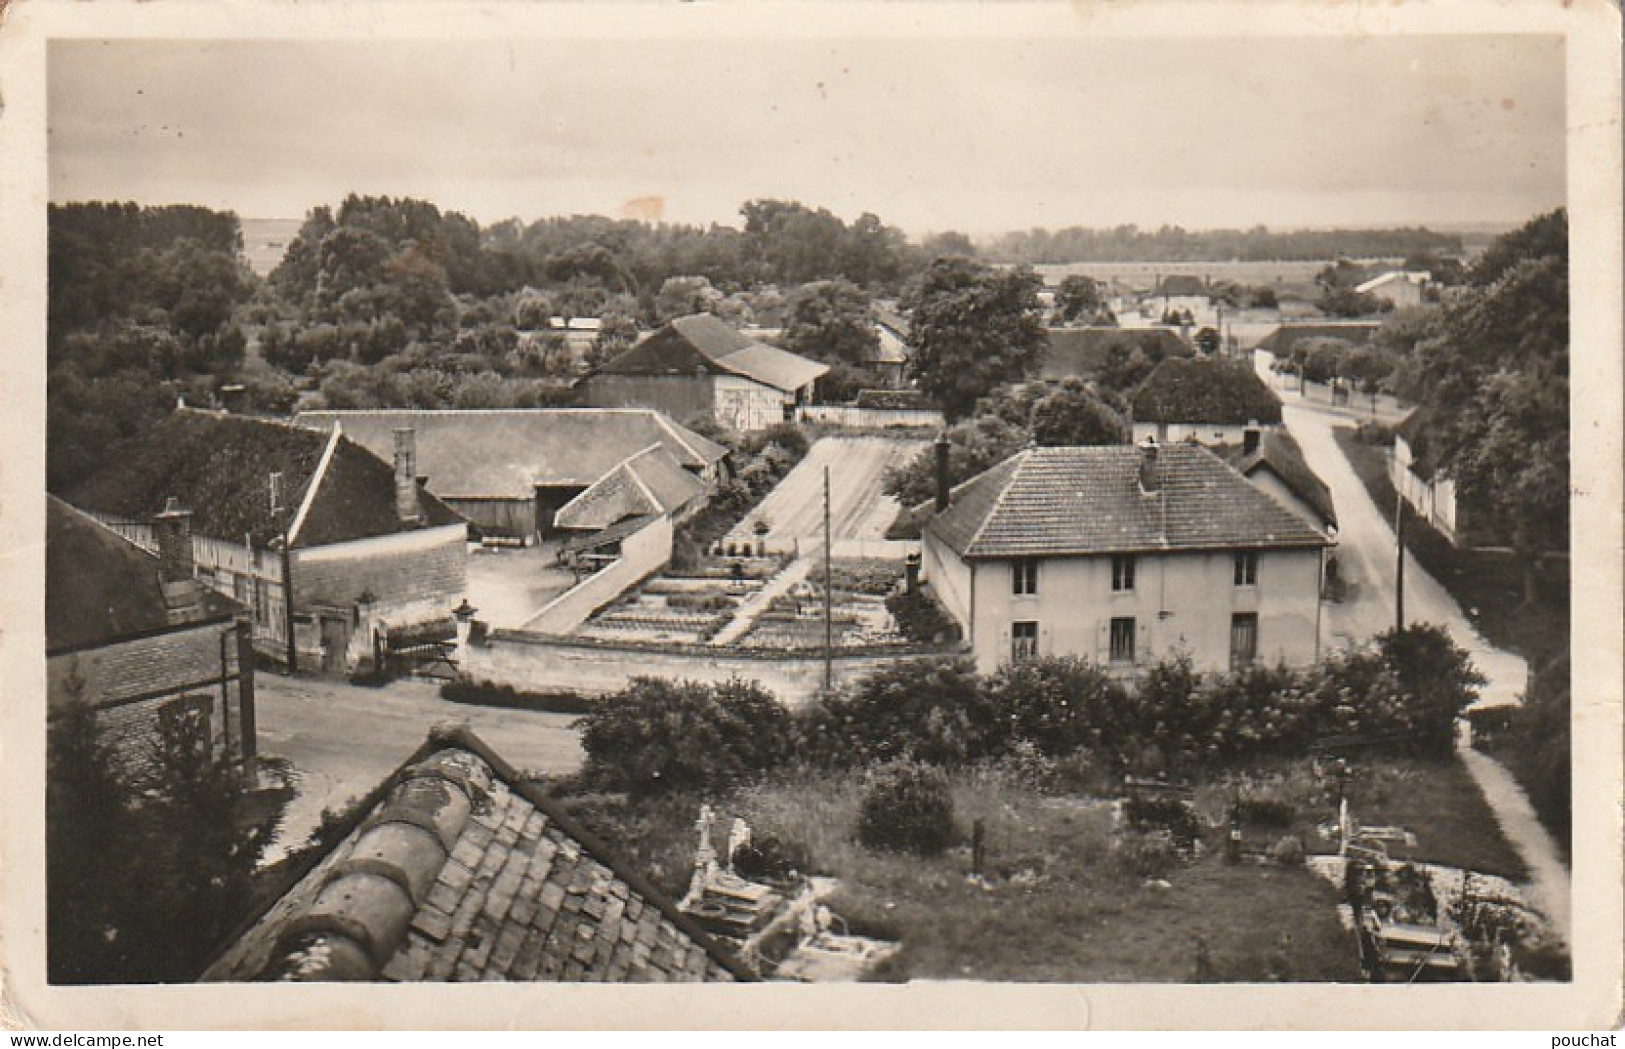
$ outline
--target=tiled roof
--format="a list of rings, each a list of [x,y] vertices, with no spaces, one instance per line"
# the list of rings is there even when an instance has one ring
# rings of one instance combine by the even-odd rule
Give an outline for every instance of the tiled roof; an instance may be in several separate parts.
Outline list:
[[[1401,282],[1416,284],[1426,284],[1430,279],[1430,274],[1425,272],[1389,271],[1357,285],[1355,291],[1362,294],[1367,293],[1392,283]]]
[[[1368,342],[1380,326],[1380,321],[1327,321],[1323,322],[1293,323],[1283,324],[1259,341],[1257,348],[1271,352],[1278,357],[1289,357],[1296,343],[1304,339],[1321,338],[1336,338],[1359,344]]]
[[[949,509],[929,520],[925,530],[966,559],[1207,549],[1325,546],[1323,534],[1248,482],[1204,447],[1180,443],[1159,448],[1157,463],[1158,491],[1147,495],[1138,485],[1143,448],[1128,446],[1034,448],[1025,450],[957,488]]]
[[[240,543],[248,535],[260,544],[280,535],[285,522],[270,515],[270,473],[281,473],[281,504],[290,518],[303,503],[322,463],[331,434],[274,420],[181,408],[147,432],[121,444],[106,457],[105,466],[59,493],[70,503],[105,515],[144,522],[162,510],[171,496],[191,511],[194,534]],[[339,439],[293,545],[308,547],[404,531],[395,508],[393,465],[345,437]],[[428,525],[452,524],[462,520],[429,493],[419,493]]]
[[[348,835],[307,870],[236,938],[203,974],[203,981],[544,981],[651,982],[751,980],[754,974],[604,845],[567,816],[533,782],[525,781],[464,727],[436,729],[427,744],[362,806]]]
[[[704,491],[704,483],[685,470],[662,445],[654,445],[629,457],[593,485],[562,506],[555,515],[555,526],[569,529],[602,529],[630,516],[660,515],[676,511]]]
[[[1245,362],[1176,358],[1169,358],[1159,363],[1135,393],[1131,403],[1134,422],[1179,423],[1199,423],[1219,425],[1240,425],[1252,422],[1275,424],[1281,421],[1281,401]]]
[[[1276,430],[1263,433],[1254,452],[1249,454],[1238,448],[1229,461],[1238,472],[1249,477],[1262,468],[1272,471],[1288,489],[1317,513],[1323,524],[1336,526],[1337,520],[1331,491],[1309,465],[1295,439],[1286,430]]]
[[[1124,328],[1113,326],[1091,326],[1071,328],[1046,328],[1047,344],[1040,366],[1039,377],[1046,380],[1058,380],[1070,377],[1092,377],[1105,362],[1109,353],[1116,347],[1144,347],[1148,353],[1160,352],[1162,357],[1191,356],[1194,351],[1171,329],[1166,327]]]
[[[47,655],[106,644],[126,637],[162,631],[172,626],[225,620],[244,610],[238,603],[205,587],[197,587],[197,609],[186,624],[172,623],[161,581],[159,559],[61,500],[48,496],[46,514],[45,626]]]
[[[827,365],[752,340],[712,314],[697,314],[673,319],[633,347],[599,367],[598,372],[606,374],[655,375],[730,374],[744,376],[786,392],[794,392],[828,371]]]
[[[1202,296],[1208,294],[1209,289],[1200,277],[1192,275],[1171,275],[1163,278],[1154,293],[1161,296]]]
[[[382,457],[393,457],[394,429],[408,427],[414,431],[418,473],[427,477],[427,488],[442,498],[533,499],[535,485],[589,487],[631,455],[659,443],[684,466],[696,470],[712,466],[726,454],[725,448],[676,423],[660,412],[645,409],[547,408],[541,409],[317,411],[299,413],[297,423],[326,429],[339,420],[347,436]]]

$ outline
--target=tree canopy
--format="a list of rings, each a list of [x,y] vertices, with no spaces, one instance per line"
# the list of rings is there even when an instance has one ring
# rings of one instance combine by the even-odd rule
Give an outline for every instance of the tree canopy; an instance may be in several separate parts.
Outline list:
[[[996,268],[959,255],[935,260],[906,289],[901,303],[911,314],[910,340],[919,387],[936,401],[950,420],[962,418],[974,407],[976,401],[1002,383],[1021,380],[1036,366],[1045,344],[1038,297],[1041,281],[1030,268]]]

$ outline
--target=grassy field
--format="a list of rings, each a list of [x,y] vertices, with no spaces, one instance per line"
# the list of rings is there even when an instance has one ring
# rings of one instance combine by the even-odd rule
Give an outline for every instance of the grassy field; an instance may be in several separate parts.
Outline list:
[[[1423,567],[1448,590],[1484,637],[1496,646],[1518,653],[1536,665],[1569,648],[1568,587],[1567,570],[1555,567],[1539,576],[1539,601],[1525,604],[1523,569],[1504,553],[1459,550],[1428,524],[1408,516],[1406,523],[1406,547]],[[1385,448],[1358,442],[1352,428],[1340,427],[1333,430],[1336,441],[1379,510],[1391,520],[1398,497],[1389,478]]]
[[[984,878],[972,881],[970,847],[963,841],[940,857],[924,858],[872,851],[854,841],[862,777],[800,772],[711,801],[725,820],[743,814],[758,836],[770,834],[808,847],[816,872],[836,875],[843,883],[831,906],[857,932],[901,940],[905,948],[880,978],[967,978],[1020,981],[1188,981],[1194,978],[1198,939],[1205,941],[1212,979],[1249,982],[1269,978],[1309,981],[1358,981],[1352,944],[1336,918],[1337,892],[1300,868],[1226,864],[1213,849],[1168,872],[1163,883],[1132,874],[1114,853],[1112,803],[1091,798],[1041,794],[1005,770],[962,772],[954,778],[956,824],[963,839],[978,818],[985,827]],[[568,800],[584,823],[624,845],[663,888],[680,895],[688,881],[698,800],[670,799],[632,803],[617,798],[587,797]]]

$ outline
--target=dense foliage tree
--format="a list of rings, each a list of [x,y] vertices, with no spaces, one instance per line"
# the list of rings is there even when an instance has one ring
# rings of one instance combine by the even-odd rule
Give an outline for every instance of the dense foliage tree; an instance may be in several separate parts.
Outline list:
[[[977,400],[1002,383],[1020,380],[1036,365],[1045,343],[1037,294],[1042,282],[1029,268],[998,269],[964,257],[937,258],[907,289],[901,302],[911,317],[910,343],[919,387],[936,401],[950,420],[966,416]]]
[[[949,482],[957,485],[1009,457],[1028,443],[1030,435],[1024,426],[1015,425],[996,415],[980,415],[951,426],[946,433],[950,444],[949,463]],[[935,493],[934,449],[925,448],[904,466],[889,469],[883,477],[883,489],[906,506],[916,506],[930,501]]]
[[[1092,278],[1082,274],[1071,274],[1064,278],[1056,290],[1052,318],[1055,323],[1064,324],[1084,323],[1088,324],[1097,323],[1099,314],[1105,307],[1099,284]]]
[[[878,345],[878,335],[874,326],[869,298],[851,281],[840,279],[813,282],[803,285],[790,294],[787,304],[787,317],[782,340],[785,349],[828,363],[862,364]]]
[[[75,699],[48,732],[50,770],[47,782],[48,960],[52,981],[76,983],[189,981],[196,976],[246,914],[252,900],[253,874],[281,816],[282,804],[266,805],[251,798],[240,771],[216,759],[201,712],[181,704],[163,713],[150,771],[123,771],[97,729],[97,715],[82,701]]]
[[[1083,382],[1075,378],[1064,381],[1033,404],[1029,418],[1029,425],[1034,443],[1041,447],[1073,445],[1109,445],[1129,442],[1131,435],[1130,428],[1124,417],[1108,405]]]
[[[1568,271],[1565,210],[1557,209],[1498,239],[1472,269],[1473,284],[1444,306],[1428,336],[1418,339],[1405,384],[1429,413],[1433,454],[1458,479],[1458,499],[1480,500],[1525,564],[1526,600],[1536,598],[1536,568],[1543,553],[1566,547],[1568,527],[1569,422]]]
[[[716,685],[695,682],[673,682],[662,678],[634,677],[622,691],[607,698],[579,721],[588,774],[617,789],[646,794],[693,789],[716,789],[776,766],[788,757],[790,716],[786,709],[757,683],[735,680]]]

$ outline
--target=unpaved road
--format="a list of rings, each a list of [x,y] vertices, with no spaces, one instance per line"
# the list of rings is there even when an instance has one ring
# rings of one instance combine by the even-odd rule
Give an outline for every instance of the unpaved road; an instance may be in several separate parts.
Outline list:
[[[260,753],[289,759],[299,774],[299,792],[286,814],[277,845],[285,848],[299,845],[318,824],[324,808],[338,808],[372,790],[423,744],[434,724],[465,721],[475,733],[514,767],[555,775],[575,772],[583,760],[573,715],[548,714],[453,703],[440,699],[436,683],[400,680],[382,688],[361,688],[338,681],[264,673],[256,675],[257,736]]]
[[[734,542],[754,538],[754,522],[765,518],[772,527],[766,538],[786,549],[800,539],[804,545],[823,541],[823,479],[825,466],[829,467],[831,484],[831,530],[834,540],[880,540],[898,512],[899,504],[880,490],[885,470],[908,462],[930,443],[923,440],[870,436],[822,437],[813,444],[804,458],[728,538]]]

